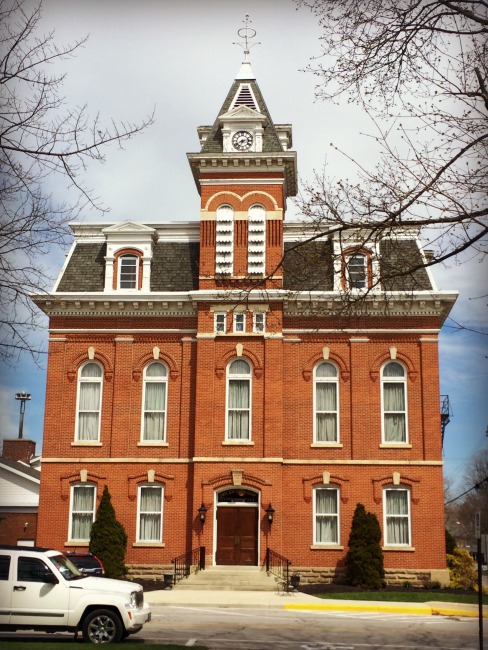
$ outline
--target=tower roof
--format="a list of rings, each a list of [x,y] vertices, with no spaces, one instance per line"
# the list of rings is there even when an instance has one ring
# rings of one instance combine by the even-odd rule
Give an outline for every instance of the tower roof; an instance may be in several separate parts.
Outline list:
[[[209,133],[201,149],[201,153],[223,153],[223,145],[222,129],[219,117],[240,106],[247,106],[259,113],[265,118],[263,137],[263,152],[282,152],[283,148],[281,144],[274,124],[256,80],[252,73],[249,61],[244,61],[213,124],[209,129]],[[252,75],[245,78],[241,74]]]

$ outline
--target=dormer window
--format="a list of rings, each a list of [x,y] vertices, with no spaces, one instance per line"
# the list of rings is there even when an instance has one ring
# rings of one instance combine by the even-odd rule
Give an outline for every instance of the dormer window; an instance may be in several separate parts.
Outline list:
[[[362,290],[371,288],[372,284],[372,272],[371,255],[370,251],[360,250],[356,250],[345,251],[343,255],[342,270],[342,285],[343,289]]]
[[[129,291],[140,290],[142,287],[142,254],[138,251],[134,249],[125,249],[115,254],[115,260],[113,280],[113,289],[124,291]]]
[[[133,255],[124,255],[119,258],[119,289],[137,289],[138,269],[138,258]]]

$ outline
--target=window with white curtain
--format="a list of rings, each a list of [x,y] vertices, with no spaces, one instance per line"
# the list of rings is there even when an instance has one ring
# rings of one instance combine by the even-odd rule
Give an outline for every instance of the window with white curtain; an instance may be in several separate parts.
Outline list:
[[[222,205],[217,208],[216,215],[216,265],[215,272],[219,275],[232,275],[233,271],[234,235],[234,209],[229,205]]]
[[[248,362],[243,359],[235,359],[227,366],[227,425],[226,438],[229,440],[250,440],[251,404],[251,368]]]
[[[79,369],[78,382],[77,418],[75,439],[78,441],[99,441],[100,433],[100,424],[103,372],[100,364],[93,362],[87,362]]]
[[[314,544],[339,544],[339,489],[335,487],[318,486],[314,490]]]
[[[390,546],[411,546],[411,540],[410,501],[410,493],[408,489],[399,487],[400,488],[384,488],[384,537],[385,545]]]
[[[95,518],[96,506],[96,486],[92,484],[83,483],[71,486],[70,512],[69,541],[89,541],[92,524]]]
[[[168,374],[166,366],[160,362],[149,363],[144,370],[143,422],[142,433],[142,441],[165,441],[166,437],[167,386]]]
[[[406,372],[403,365],[396,361],[390,361],[382,368],[382,384],[383,440],[386,443],[408,443],[407,420]]]
[[[139,258],[135,255],[121,255],[118,259],[119,281],[118,285],[120,289],[138,289]]]
[[[139,486],[138,493],[138,512],[137,541],[154,542],[162,542],[163,501],[164,492],[163,486],[156,484],[148,484]]]
[[[316,366],[314,370],[314,442],[339,442],[339,420],[338,416],[339,408],[339,396],[338,373],[336,366],[328,362],[324,362]]]

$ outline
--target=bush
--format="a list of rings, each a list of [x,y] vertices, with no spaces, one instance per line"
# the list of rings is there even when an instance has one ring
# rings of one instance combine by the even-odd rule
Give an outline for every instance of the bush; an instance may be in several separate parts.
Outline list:
[[[345,559],[346,571],[346,583],[365,589],[381,589],[384,585],[384,575],[383,554],[380,543],[381,539],[381,529],[376,515],[366,512],[364,505],[357,504],[352,522],[349,540],[349,549]]]
[[[127,535],[124,528],[121,523],[117,521],[114,509],[111,503],[111,497],[107,486],[105,485],[103,493],[90,534],[89,551],[98,556],[102,562],[105,570],[105,575],[110,578],[121,578],[125,577],[127,570],[124,563],[126,553],[127,541]]]
[[[453,553],[447,555],[447,565],[449,569],[450,577],[450,585],[452,588],[471,589],[475,589],[477,584],[477,574],[475,562],[471,556],[466,550],[459,548],[455,548]]]

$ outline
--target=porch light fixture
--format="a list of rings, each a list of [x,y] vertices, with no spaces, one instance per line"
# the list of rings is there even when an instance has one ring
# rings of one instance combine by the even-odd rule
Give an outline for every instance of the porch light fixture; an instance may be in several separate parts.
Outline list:
[[[207,510],[208,510],[203,502],[202,503],[199,509],[198,507],[199,518],[202,525],[205,523],[206,518],[206,514]]]
[[[268,507],[265,510],[265,511],[267,515],[269,524],[271,524],[274,522],[273,521],[275,510],[270,503]]]

